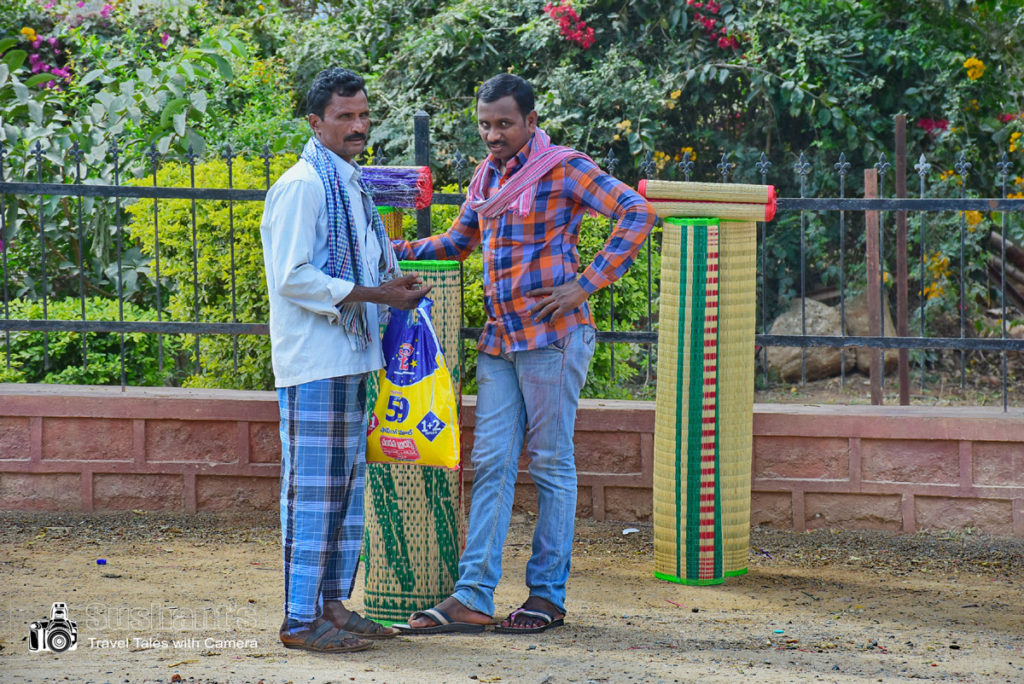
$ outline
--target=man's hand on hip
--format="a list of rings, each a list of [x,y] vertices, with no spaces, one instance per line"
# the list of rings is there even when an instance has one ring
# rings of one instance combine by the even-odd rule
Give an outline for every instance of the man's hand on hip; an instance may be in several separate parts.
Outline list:
[[[568,314],[579,307],[589,298],[589,294],[574,280],[555,287],[538,288],[527,293],[530,297],[544,297],[530,309],[530,316],[535,321],[541,321]]]

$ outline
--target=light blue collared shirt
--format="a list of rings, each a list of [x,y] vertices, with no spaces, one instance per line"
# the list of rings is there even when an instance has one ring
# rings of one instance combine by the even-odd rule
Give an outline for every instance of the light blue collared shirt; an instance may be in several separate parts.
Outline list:
[[[285,387],[327,378],[371,372],[383,367],[383,357],[378,338],[363,351],[354,350],[348,333],[341,327],[338,306],[351,292],[356,283],[328,276],[325,272],[328,256],[326,196],[322,181],[309,163],[301,159],[278,179],[267,194],[261,228],[266,276],[270,305],[270,333],[275,386]],[[327,151],[340,173],[351,201],[354,226],[350,227],[359,242],[363,265],[364,286],[378,286],[381,246],[369,227],[367,210],[375,210],[371,199],[364,195],[356,182],[358,167]],[[377,304],[365,303],[368,324],[374,330],[378,319]]]

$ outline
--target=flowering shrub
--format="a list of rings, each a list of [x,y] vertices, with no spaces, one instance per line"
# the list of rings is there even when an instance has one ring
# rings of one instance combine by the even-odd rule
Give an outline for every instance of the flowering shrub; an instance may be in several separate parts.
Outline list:
[[[687,0],[687,4],[694,8],[694,21],[703,28],[709,41],[724,49],[739,48],[739,42],[736,36],[730,35],[724,21],[718,16],[723,6],[713,0]]]
[[[963,66],[966,69],[968,78],[973,81],[981,78],[985,71],[986,67],[984,63],[975,57],[970,57],[964,61]]]
[[[564,1],[557,5],[550,2],[546,4],[543,11],[547,14],[558,24],[560,35],[584,49],[591,47],[595,42],[595,34],[593,28],[588,26],[579,16],[568,1]]]
[[[39,34],[31,27],[22,27],[20,32],[27,44],[28,62],[31,74],[36,75],[48,73],[54,77],[53,79],[41,79],[46,88],[62,88],[71,75],[71,70],[66,64],[65,52],[57,36],[47,37]]]
[[[934,135],[941,131],[946,131],[948,128],[948,121],[945,119],[938,119],[922,118],[917,121],[917,126]]]

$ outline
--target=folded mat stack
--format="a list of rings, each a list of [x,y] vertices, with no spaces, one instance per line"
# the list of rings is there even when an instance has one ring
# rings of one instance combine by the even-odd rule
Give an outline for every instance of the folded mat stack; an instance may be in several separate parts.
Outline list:
[[[765,185],[682,182],[651,180],[641,180],[637,190],[650,202],[659,217],[713,217],[726,220],[751,221],[771,221],[776,210],[776,194],[774,186]]]
[[[451,594],[458,577],[458,560],[466,536],[462,502],[462,470],[401,463],[367,463],[365,504],[366,522],[364,541],[365,579],[365,612],[371,618],[389,623],[406,620],[412,612],[433,606]],[[402,274],[417,274],[434,287],[429,295],[434,301],[432,321],[451,373],[456,397],[461,393],[460,359],[461,295],[460,263],[452,261],[401,261]],[[369,390],[368,405],[373,406],[376,396],[376,381]]]

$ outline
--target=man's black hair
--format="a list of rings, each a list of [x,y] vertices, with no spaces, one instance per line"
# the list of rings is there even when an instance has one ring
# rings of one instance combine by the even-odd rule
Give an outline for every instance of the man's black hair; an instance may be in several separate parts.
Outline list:
[[[506,73],[502,73],[489,79],[481,85],[477,92],[476,98],[477,102],[491,103],[510,95],[514,98],[524,119],[535,107],[535,97],[533,89],[529,82],[518,76]]]
[[[348,69],[337,67],[333,67],[320,72],[315,78],[306,96],[307,112],[323,118],[327,106],[335,93],[343,97],[350,97],[356,95],[359,91],[366,92],[364,79],[354,72]]]

